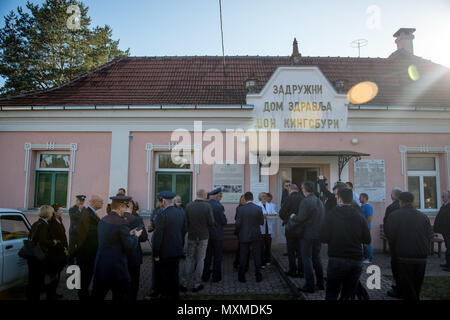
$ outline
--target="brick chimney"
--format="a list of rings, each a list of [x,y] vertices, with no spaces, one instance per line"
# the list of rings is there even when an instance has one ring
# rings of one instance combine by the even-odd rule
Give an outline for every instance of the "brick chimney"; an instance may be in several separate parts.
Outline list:
[[[396,38],[395,42],[397,45],[397,50],[402,49],[403,49],[412,54],[414,54],[413,45],[413,39],[415,38],[413,34],[416,30],[415,28],[401,28],[392,36]]]
[[[301,60],[301,55],[299,52],[298,48],[298,44],[296,38],[294,38],[293,45],[293,49],[292,54],[290,58],[291,62],[291,64],[300,64]]]

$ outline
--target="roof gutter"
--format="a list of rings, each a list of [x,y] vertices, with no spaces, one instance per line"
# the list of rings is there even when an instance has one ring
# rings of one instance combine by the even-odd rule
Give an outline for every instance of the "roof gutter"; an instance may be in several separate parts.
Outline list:
[[[140,110],[183,110],[190,109],[195,110],[199,109],[204,110],[227,110],[231,109],[238,110],[253,110],[254,106],[252,105],[119,105],[105,106],[103,105],[99,106],[93,105],[95,106],[0,106],[0,111],[36,111],[69,110]]]
[[[380,106],[360,105],[356,105],[348,104],[348,110],[373,110],[378,111],[382,110],[387,111],[445,111],[450,112],[450,107],[438,107],[404,106]]]

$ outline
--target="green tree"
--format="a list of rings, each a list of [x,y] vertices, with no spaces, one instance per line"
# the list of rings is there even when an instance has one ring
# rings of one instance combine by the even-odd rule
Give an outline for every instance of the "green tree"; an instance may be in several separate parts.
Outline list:
[[[12,11],[4,17],[5,25],[0,31],[0,75],[6,78],[5,84],[0,90],[0,94],[16,94],[26,91],[45,89],[60,85],[75,78],[81,74],[123,55],[129,55],[129,49],[122,51],[118,48],[119,40],[115,41],[111,39],[112,29],[108,26],[90,28],[91,20],[88,15],[88,8],[81,1],[71,0],[47,0],[40,6],[27,1],[27,12],[18,6],[17,12]],[[68,10],[69,6],[73,10]]]

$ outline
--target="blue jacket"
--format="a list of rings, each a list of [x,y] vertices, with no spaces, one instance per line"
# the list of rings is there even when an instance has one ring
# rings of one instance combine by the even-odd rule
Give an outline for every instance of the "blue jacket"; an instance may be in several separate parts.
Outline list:
[[[143,262],[143,257],[141,245],[140,243],[148,240],[148,234],[144,224],[142,216],[135,216],[128,212],[125,212],[124,216],[128,222],[130,232],[134,228],[142,229],[143,231],[134,249],[128,252],[127,257],[129,267],[130,266],[140,266]]]
[[[126,218],[120,217],[118,213],[112,211],[98,222],[98,249],[95,262],[94,277],[97,280],[122,280],[129,281],[130,279],[128,268],[127,254],[137,246],[138,238],[130,235],[130,230]]]
[[[224,208],[218,201],[214,199],[210,199],[208,202],[211,206],[213,211],[214,221],[214,222],[213,226],[209,227],[209,239],[212,240],[223,240],[223,226],[227,224],[227,219],[224,212]]]
[[[158,213],[155,220],[155,230],[153,236],[153,256],[161,259],[174,258],[180,258],[184,257],[184,251],[183,251],[185,235],[187,231],[187,226],[186,217],[184,211],[173,206],[169,206]]]
[[[261,235],[260,226],[264,224],[264,218],[261,207],[251,202],[237,208],[236,222],[236,226],[238,233],[239,241],[243,243],[255,241],[260,239]]]

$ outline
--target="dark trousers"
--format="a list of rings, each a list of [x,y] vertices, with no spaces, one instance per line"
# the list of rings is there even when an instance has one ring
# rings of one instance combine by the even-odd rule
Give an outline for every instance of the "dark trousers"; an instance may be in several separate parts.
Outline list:
[[[395,285],[395,290],[398,282],[398,273],[397,268],[396,257],[393,255],[391,255],[391,258],[390,263],[393,277]]]
[[[179,258],[167,258],[165,259],[161,259],[159,263],[160,264],[159,269],[160,267],[161,279],[161,292],[164,298],[169,299],[173,299],[177,300],[179,297]]]
[[[245,275],[248,264],[249,255],[251,250],[253,258],[255,265],[255,275],[261,274],[261,240],[256,240],[251,242],[240,242],[240,256],[239,271],[239,275],[238,275],[241,280],[245,279]]]
[[[54,276],[54,277],[53,281],[46,286],[47,295],[47,299],[56,299],[56,293],[57,289],[60,279],[60,272],[57,272]]]
[[[235,253],[235,258],[233,263],[234,267],[234,268],[238,268],[240,264],[240,243],[238,240],[238,244],[237,249]],[[250,251],[248,254],[246,269],[245,271],[247,272],[249,267],[248,263],[250,258]]]
[[[160,293],[162,292],[162,287],[161,283],[162,277],[161,265],[160,261],[155,261],[153,258],[152,280],[152,286],[153,292]]]
[[[304,237],[301,241],[301,253],[303,264],[304,274],[306,283],[305,284],[305,288],[311,290],[315,290],[314,271],[315,273],[318,286],[323,286],[323,271],[321,259],[320,257],[321,243],[319,239],[304,239]]]
[[[223,240],[213,240],[209,239],[205,258],[202,279],[205,282],[209,280],[211,273],[211,264],[213,261],[212,281],[221,281],[222,277],[222,262]]]
[[[445,252],[446,264],[449,269],[450,267],[450,234],[446,235],[443,235],[444,242],[446,247],[446,254]]]
[[[289,267],[289,272],[294,274],[296,273],[300,274],[303,273],[303,265],[301,255],[301,241],[299,237],[286,235],[286,242],[288,255]],[[296,262],[297,259],[297,264]]]
[[[413,264],[411,263],[403,263],[397,262],[398,280],[397,287],[401,296],[406,300],[420,300],[420,293],[424,278],[426,266],[426,263]]]
[[[140,265],[136,265],[138,266],[128,266],[128,268],[131,280],[130,282],[130,286],[129,299],[133,301],[137,300],[137,295],[139,290],[140,274]]]
[[[326,300],[337,300],[340,293],[340,300],[351,300],[355,298],[356,290],[362,270],[362,261],[355,260],[344,258],[339,258],[329,257],[327,273]]]
[[[107,294],[111,289],[112,293],[112,300],[119,301],[124,301],[128,300],[129,287],[130,285],[129,281],[123,280],[96,280],[95,278],[93,286],[93,300],[104,300]]]
[[[45,266],[42,262],[34,260],[27,260],[28,264],[28,282],[27,286],[26,293],[27,300],[40,300],[40,294],[42,289],[45,289],[47,301],[48,300],[56,299],[55,298],[56,287],[54,281],[48,285],[44,284],[46,272],[45,271]]]
[[[78,294],[79,300],[86,300],[90,298],[89,289],[93,277],[95,262],[95,257],[94,257],[90,259],[82,259],[77,258],[77,261],[80,268],[81,276],[80,282],[81,287],[78,291]]]
[[[262,265],[264,265],[271,262],[271,245],[272,239],[270,234],[262,234],[261,237],[261,261]]]

